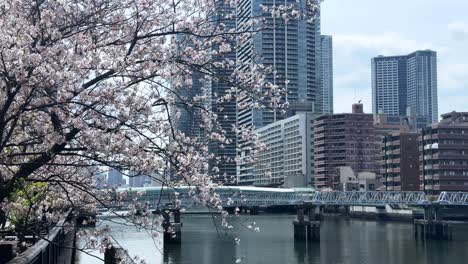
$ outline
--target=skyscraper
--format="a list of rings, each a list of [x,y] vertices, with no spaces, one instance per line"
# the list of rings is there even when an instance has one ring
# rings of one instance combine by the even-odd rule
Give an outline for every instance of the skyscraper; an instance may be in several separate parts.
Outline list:
[[[289,106],[285,114],[267,109],[253,110],[249,109],[239,110],[237,116],[237,125],[253,126],[257,129],[282,119],[290,117],[299,112],[321,112],[320,51],[320,16],[303,1],[289,0],[282,1],[260,0],[240,0],[237,6],[237,29],[241,31],[257,29],[252,27],[252,20],[260,17],[264,19],[263,29],[249,38],[244,38],[238,41],[237,58],[237,65],[240,70],[247,70],[253,64],[261,64],[272,69],[273,73],[268,76],[265,80],[287,90],[287,94],[283,100],[288,102]],[[268,12],[264,12],[260,5],[270,8],[275,5],[295,5],[306,17],[287,20],[273,16]],[[253,164],[239,164],[237,180],[239,184],[253,184]],[[238,142],[238,146],[241,156],[249,155],[249,142]]]
[[[180,113],[180,117],[176,121],[176,125],[177,130],[194,139],[208,144],[210,153],[214,154],[215,159],[210,160],[210,167],[209,171],[214,174],[213,180],[226,183],[230,183],[231,179],[236,177],[236,166],[235,162],[236,152],[236,143],[237,139],[233,127],[236,123],[237,104],[235,100],[220,102],[216,99],[223,97],[232,88],[228,80],[236,66],[229,67],[215,67],[213,63],[211,70],[213,74],[213,78],[209,78],[198,72],[194,71],[191,76],[192,80],[190,85],[187,85],[181,89],[175,103],[181,101],[177,109]],[[231,7],[223,1],[218,1],[211,15],[213,27],[220,27],[228,29],[234,29],[237,21],[230,16],[235,13],[235,9]],[[217,123],[212,131],[205,131],[201,122],[202,116],[200,105],[218,116]],[[219,57],[213,57],[214,61],[236,61],[236,53],[233,46],[233,51],[227,53],[223,52]],[[211,132],[215,132],[223,134],[229,141],[229,144],[223,144],[218,141],[210,140],[207,135]],[[206,100],[194,102],[193,97],[205,96]],[[215,45],[210,48],[217,50],[219,47]],[[219,170],[211,170],[216,166]],[[181,34],[180,39],[185,38]]]
[[[285,99],[289,104],[288,112],[285,117],[276,112],[268,110],[262,110],[252,111],[248,109],[238,112],[238,120],[239,124],[253,125],[258,128],[276,121],[293,115],[299,111],[320,111],[322,106],[318,103],[320,96],[320,17],[306,5],[306,1],[289,0],[278,2],[277,5],[294,5],[307,15],[306,18],[283,20],[285,19],[273,17],[270,13],[261,11],[260,5],[271,8],[276,1],[260,0],[241,0],[237,7],[237,27],[238,31],[257,29],[252,27],[252,19],[261,17],[265,20],[262,30],[249,38],[245,38],[239,41],[239,47],[237,51],[237,58],[239,67],[244,68],[252,64],[260,64],[271,67],[274,73],[267,77],[267,81],[274,84],[287,89],[287,95]],[[316,15],[315,19],[311,18]]]
[[[176,98],[177,109],[173,109],[174,112],[176,110],[180,112],[180,117],[175,120],[175,126],[178,131],[184,133],[185,136],[195,139],[200,137],[201,133],[200,120],[201,122],[201,114],[199,106],[199,102],[195,103],[193,102],[193,98],[202,95],[203,86],[202,79],[202,74],[195,72],[192,75],[192,84],[180,89]]]
[[[407,108],[415,112],[417,116],[427,117],[428,123],[438,121],[437,76],[437,57],[436,52],[428,50],[423,51],[417,51],[408,55],[400,56],[380,56],[372,59],[372,88],[373,114],[383,113],[395,116],[407,116]]]
[[[322,35],[320,36],[321,58],[321,85],[322,89],[321,100],[323,113],[333,113],[333,51],[332,36]]]
[[[214,154],[216,158],[211,162],[210,167],[216,166],[219,170],[217,173],[217,181],[227,184],[231,184],[235,179],[237,173],[235,160],[237,153],[237,137],[233,128],[236,124],[237,110],[237,103],[234,99],[223,102],[217,102],[216,99],[225,96],[232,86],[227,82],[214,79],[211,83],[211,109],[218,117],[219,126],[217,132],[221,131],[230,142],[229,144],[222,144],[217,141],[210,141],[209,145],[210,153]],[[213,23],[222,24],[228,29],[234,29],[237,21],[230,16],[234,14],[236,10],[223,1],[219,1],[214,14]],[[234,44],[232,42],[232,51],[223,54],[219,60],[225,60],[236,61],[236,54]],[[231,76],[235,66],[227,68],[221,68],[217,70],[217,74],[227,79]]]

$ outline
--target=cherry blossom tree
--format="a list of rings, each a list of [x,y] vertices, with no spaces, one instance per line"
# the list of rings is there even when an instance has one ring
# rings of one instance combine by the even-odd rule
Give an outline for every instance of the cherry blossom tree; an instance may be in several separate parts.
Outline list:
[[[262,29],[261,19],[252,19],[252,26],[245,30],[227,27],[225,21],[235,19],[235,12],[219,14],[220,7],[230,7],[233,11],[237,1],[203,0],[12,0],[0,2],[0,199],[2,212],[15,212],[18,218],[39,219],[46,213],[48,218],[59,218],[67,208],[90,207],[109,201],[112,190],[97,190],[94,174],[103,167],[111,167],[123,172],[164,172],[170,170],[178,182],[195,187],[202,201],[209,201],[213,174],[208,165],[213,156],[209,152],[206,140],[188,137],[175,127],[181,108],[196,109],[200,114],[200,128],[208,139],[229,144],[224,131],[220,131],[218,117],[205,102],[209,101],[218,104],[235,101],[239,108],[284,108],[284,88],[265,83],[265,76],[271,73],[269,69],[257,64],[242,68],[224,55],[236,49],[236,43]],[[208,93],[189,98],[183,95],[182,90],[192,85],[192,76],[196,73],[208,88],[211,81],[225,82],[232,88],[225,93],[214,97]],[[264,8],[273,15],[288,20],[303,15],[292,5]],[[232,127],[243,140],[252,140],[255,136],[251,127]],[[317,1],[308,0],[308,4],[315,8]]]

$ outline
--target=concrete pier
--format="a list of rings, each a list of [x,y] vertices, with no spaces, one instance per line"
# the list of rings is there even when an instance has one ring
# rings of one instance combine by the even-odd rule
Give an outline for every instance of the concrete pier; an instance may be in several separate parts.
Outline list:
[[[427,240],[427,239],[438,240],[452,240],[452,231],[449,222],[444,220],[439,206],[432,205],[424,207],[424,219],[418,219],[414,220],[414,234],[416,239]]]
[[[414,225],[414,230],[415,238],[418,239],[425,240],[429,239],[436,240],[452,240],[452,229],[447,221],[425,220],[415,220]]]
[[[320,241],[320,221],[316,221],[320,218],[319,212],[320,214],[320,208],[316,206],[311,207],[305,207],[297,209],[297,219],[293,221],[294,233],[294,241]],[[307,219],[305,217],[307,214]]]
[[[253,206],[249,208],[249,211],[250,215],[258,215],[260,210],[260,207],[258,206]]]

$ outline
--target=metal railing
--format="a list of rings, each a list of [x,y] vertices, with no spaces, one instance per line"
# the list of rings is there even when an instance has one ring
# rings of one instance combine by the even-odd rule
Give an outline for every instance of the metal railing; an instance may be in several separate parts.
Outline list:
[[[301,192],[280,190],[276,191],[269,190],[264,192],[260,187],[259,190],[242,191],[233,189],[228,192],[221,192],[218,194],[223,207],[232,207],[245,206],[247,207],[256,206],[260,207],[302,205],[305,203],[315,205],[346,205],[369,206],[398,205],[421,206],[433,204],[438,204],[446,206],[468,206],[468,193],[458,192],[443,192],[433,200],[423,192],[417,191],[350,191],[346,192],[340,191],[321,192],[319,191],[307,193]],[[176,199],[181,203],[181,206],[189,208],[200,204],[197,199],[197,195],[190,195],[187,193],[181,193],[176,197],[172,194],[165,193],[161,197],[157,192],[152,195],[143,197],[139,202],[148,202],[151,208],[159,208],[167,204],[174,204]]]
[[[373,191],[363,192],[357,191],[345,192],[334,191],[330,192],[318,192],[314,193],[310,200],[304,201],[307,203],[322,205],[362,205],[379,206],[387,204],[412,205],[422,205],[430,203],[424,192],[415,192],[393,191]]]
[[[63,245],[67,242],[66,239],[69,231],[75,233],[74,229],[66,230],[65,224],[68,218],[64,218],[55,225],[50,231],[47,236],[41,239],[36,243],[28,249],[7,263],[10,264],[43,264],[48,263],[52,264],[59,263],[63,263],[64,250],[72,250],[72,248],[68,248]],[[74,240],[74,234],[73,237]]]
[[[444,205],[448,205],[467,206],[468,204],[468,193],[460,192],[441,192],[437,201],[439,204]]]

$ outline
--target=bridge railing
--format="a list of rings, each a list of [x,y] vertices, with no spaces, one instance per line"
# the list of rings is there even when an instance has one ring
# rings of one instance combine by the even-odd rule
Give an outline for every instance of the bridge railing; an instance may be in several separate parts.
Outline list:
[[[439,204],[444,205],[468,205],[468,193],[460,192],[441,192],[437,201]]]
[[[334,191],[330,192],[315,192],[310,201],[305,201],[312,204],[349,205],[376,205],[395,204],[418,205],[429,203],[429,202],[424,192],[410,192],[388,191],[373,191],[363,192],[357,191],[345,192]]]
[[[238,194],[232,197],[225,197],[221,197],[224,202],[223,205],[227,207],[232,206],[271,206],[292,205],[296,205],[303,204],[304,200],[305,200],[303,196],[297,193],[293,192],[289,192],[287,193],[256,193]],[[233,203],[227,203],[229,198]]]
[[[310,199],[310,196],[305,196],[302,194],[294,192],[258,192],[254,193],[250,192],[231,192],[233,193],[220,194],[220,198],[222,202],[222,207],[252,206],[270,206],[293,205],[299,205],[304,203],[304,201]],[[191,207],[201,204],[196,195],[190,195],[186,193],[182,193],[176,197],[172,195],[171,196],[167,195],[161,196],[157,195],[150,197],[146,197],[139,200],[140,203],[149,202],[151,208],[163,207],[167,204],[174,204],[177,199],[183,207]]]
[[[359,191],[351,191],[347,192],[339,191],[304,193],[292,191],[242,191],[230,190],[218,193],[224,207],[251,206],[258,206],[263,207],[274,206],[301,205],[305,203],[319,205],[355,205],[380,206],[388,204],[421,206],[430,204],[453,205],[461,205],[468,206],[468,193],[452,192],[442,192],[436,200],[429,199],[424,192],[414,191],[367,191],[363,192]],[[150,196],[144,196],[140,201],[141,203],[146,202],[150,203],[151,208],[159,208],[168,204],[174,204],[177,199],[183,207],[190,207],[200,205],[196,195],[191,195],[187,192],[180,193],[177,197],[173,194],[166,193],[165,195],[154,194]]]

